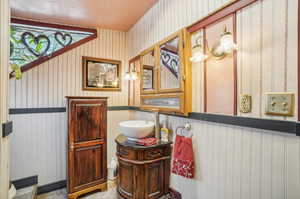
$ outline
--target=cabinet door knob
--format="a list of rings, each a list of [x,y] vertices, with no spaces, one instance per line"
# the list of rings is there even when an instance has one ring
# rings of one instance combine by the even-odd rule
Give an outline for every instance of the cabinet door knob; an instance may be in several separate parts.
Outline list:
[[[157,150],[155,151],[151,151],[147,154],[151,157],[156,157],[161,155],[161,152]]]

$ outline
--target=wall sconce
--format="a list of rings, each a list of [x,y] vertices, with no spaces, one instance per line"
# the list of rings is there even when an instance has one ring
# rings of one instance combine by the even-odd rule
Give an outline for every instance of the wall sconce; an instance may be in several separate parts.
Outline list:
[[[132,70],[130,70],[131,68],[131,64],[129,67],[129,70],[125,73],[125,78],[124,76],[125,80],[137,80],[138,78],[138,73],[137,73],[135,65],[134,65]]]
[[[137,80],[138,78],[138,76],[135,66],[131,72],[131,80]]]
[[[210,51],[214,58],[215,57],[217,59],[222,59],[228,54],[232,53],[233,50],[237,50],[237,46],[234,41],[234,39],[232,33],[228,31],[226,26],[224,27],[224,31],[221,35],[220,42],[212,47],[211,51]]]
[[[193,46],[192,51],[192,57],[190,59],[191,62],[195,63],[199,62],[203,62],[204,60],[208,58],[208,56],[203,53],[203,46],[201,45],[201,41],[200,41],[202,38],[202,36],[201,36],[196,39],[196,44],[197,45]]]
[[[228,54],[232,53],[233,50],[237,50],[237,46],[234,40],[232,33],[228,31],[226,26],[225,25],[224,30],[224,31],[221,35],[220,41],[216,44],[210,49],[209,50],[208,44],[206,38],[204,42],[204,47],[207,47],[210,54],[213,58],[218,59],[222,59]],[[208,58],[208,55],[203,54],[203,47],[200,42],[202,38],[202,36],[201,36],[196,40],[196,44],[192,49],[192,56],[190,59],[191,62],[201,62]]]

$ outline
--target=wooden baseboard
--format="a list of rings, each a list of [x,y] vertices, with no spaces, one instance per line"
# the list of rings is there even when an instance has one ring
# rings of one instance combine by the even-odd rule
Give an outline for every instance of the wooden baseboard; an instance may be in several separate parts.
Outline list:
[[[80,196],[84,194],[86,194],[97,190],[106,191],[107,189],[107,183],[102,183],[104,184],[101,184],[85,189],[74,193],[68,194],[68,199],[76,199]]]

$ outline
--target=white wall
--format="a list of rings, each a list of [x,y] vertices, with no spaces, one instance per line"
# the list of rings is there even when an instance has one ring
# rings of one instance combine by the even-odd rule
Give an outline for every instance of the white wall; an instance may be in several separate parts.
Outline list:
[[[0,102],[0,125],[8,120],[8,80],[9,58],[9,27],[10,15],[9,0],[1,0],[0,3],[0,97],[1,95]],[[9,151],[10,137],[2,138],[2,126],[0,129],[0,198],[6,199],[8,197],[9,181]]]
[[[161,40],[184,27],[188,26],[202,18],[223,5],[231,1],[229,0],[183,0],[171,0],[173,1],[165,0],[161,0],[153,6],[135,25],[129,32],[128,38],[129,54],[130,57],[133,57],[139,54],[141,51],[146,49]]]
[[[230,126],[192,120],[188,120],[193,126],[197,171],[197,177],[193,180],[184,179],[172,175],[171,183],[173,187],[182,193],[184,199],[205,198],[213,199],[218,198],[229,198],[298,199],[300,195],[300,142],[299,138],[258,130]],[[81,56],[84,55],[114,59],[119,59],[127,63],[128,57],[132,58],[151,45],[183,27],[196,21],[230,0],[171,0],[160,0],[128,33],[106,30],[99,30],[99,38],[45,63],[25,73],[22,81],[11,80],[11,93],[10,108],[65,106],[64,95],[87,95],[110,96],[109,105],[127,105],[127,81],[121,93],[105,92],[81,92]],[[268,117],[263,114],[264,91],[287,91],[296,92],[296,39],[297,1],[260,0],[257,4],[238,12],[238,40],[241,49],[238,56],[238,92],[250,94],[254,97],[254,108],[252,113],[244,116],[259,117]],[[13,115],[12,118],[16,129],[12,141],[12,177],[16,179],[38,174],[40,178],[40,185],[54,182],[65,178],[65,160],[63,156],[66,132],[63,121],[64,113],[53,114]],[[141,118],[154,117],[143,113],[118,112],[109,112],[109,140],[108,145],[110,156],[114,153],[115,146],[113,140],[117,132],[116,123],[121,120],[126,120],[132,117]],[[201,64],[193,64],[193,111],[202,113],[203,107],[202,93],[203,81],[203,73]],[[181,118],[169,117],[171,128],[175,128],[187,120]],[[295,118],[271,117],[275,119],[284,119],[295,120]],[[46,157],[51,161],[48,168]],[[271,34],[272,40],[267,40]],[[23,167],[16,165],[29,165]],[[45,145],[39,145],[39,141]],[[52,145],[58,147],[53,149]]]
[[[242,94],[247,94],[252,95],[253,105],[252,112],[247,114],[238,113],[242,116],[268,118],[286,120],[296,120],[297,110],[297,104],[296,104],[294,117],[288,117],[268,116],[264,114],[265,108],[265,92],[294,92],[297,99],[297,38],[298,0],[281,1],[271,0],[258,0],[257,2],[243,9],[237,13],[237,42],[239,49],[237,54],[238,84],[238,96]],[[225,0],[216,0],[212,1],[208,0],[184,0],[186,1],[176,0],[171,1],[165,0],[160,0],[155,6],[148,11],[128,33],[128,42],[129,56],[134,57],[144,50],[173,33],[189,25],[214,11],[229,1]],[[193,99],[192,103],[194,112],[204,112],[204,92],[203,63],[197,63],[192,65],[193,75],[193,83],[192,87]],[[191,36],[196,37],[197,33]]]
[[[29,108],[52,107],[64,107],[66,103],[65,96],[108,96],[108,106],[123,106],[128,104],[128,87],[127,82],[123,79],[121,92],[106,92],[102,91],[98,92],[82,91],[82,56],[87,56],[100,58],[113,59],[122,61],[122,72],[125,72],[128,64],[126,32],[98,29],[98,38],[46,62],[24,73],[22,80],[10,79],[10,108]],[[43,185],[66,179],[66,138],[67,134],[66,125],[66,113],[46,113],[44,114],[37,114],[11,115],[11,118],[14,123],[14,132],[12,137],[11,154],[11,175],[13,180],[15,180],[35,175],[39,175],[39,185]],[[128,119],[129,111],[116,111],[114,112],[108,112],[108,160],[109,162],[115,150],[113,139],[118,132],[116,128],[118,121]]]
[[[14,122],[14,132],[11,140],[11,179],[14,180],[25,178],[31,176],[38,175],[39,186],[63,180],[66,180],[66,170],[67,128],[66,113],[46,113],[42,114],[33,114],[11,115],[11,118]],[[116,152],[116,146],[114,140],[119,133],[117,125],[120,121],[129,120],[130,116],[130,111],[108,111],[108,132],[107,136],[108,150],[107,158],[109,163]]]
[[[10,91],[11,95],[10,104],[10,108],[25,108],[48,107],[60,107],[65,106],[65,96],[105,96],[109,97],[108,102],[108,106],[123,105],[128,105],[128,99],[127,82],[123,79],[121,92],[87,91],[82,91],[82,56],[119,60],[122,62],[122,76],[128,67],[127,44],[126,32],[98,29],[98,38],[69,51],[46,62],[24,73],[22,80],[10,79]]]
[[[288,120],[297,120],[297,103],[295,109],[295,117],[271,117],[264,114],[265,108],[265,92],[291,92],[295,93],[297,98],[297,55],[298,49],[297,45],[298,35],[297,23],[298,15],[298,0],[281,1],[271,0],[261,0],[243,9],[237,13],[237,41],[239,48],[237,56],[238,60],[238,94],[248,94],[252,95],[253,105],[252,112],[247,114],[240,113],[240,115],[250,117],[257,117],[277,119]]]

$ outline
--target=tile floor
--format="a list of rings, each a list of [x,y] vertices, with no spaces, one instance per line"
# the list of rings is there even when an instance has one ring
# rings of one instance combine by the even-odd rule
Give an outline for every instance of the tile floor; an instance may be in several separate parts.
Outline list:
[[[108,181],[108,191],[104,192],[97,192],[80,197],[80,199],[117,199],[116,186],[116,182],[114,181]],[[62,189],[56,191],[44,194],[38,196],[37,199],[67,199],[67,193],[66,189]]]
[[[117,194],[115,185],[108,183],[108,191],[104,192],[98,192],[81,197],[79,198],[82,199],[117,199]],[[62,189],[56,191],[41,195],[38,196],[37,199],[67,199],[67,194],[66,189]],[[160,199],[168,199],[168,197],[163,197]]]
[[[87,196],[80,197],[80,199],[117,199],[116,190],[115,188],[112,188],[105,192],[97,192],[93,194],[85,195]],[[67,196],[66,189],[63,189],[49,193],[41,195],[38,196],[37,199],[67,199]]]

